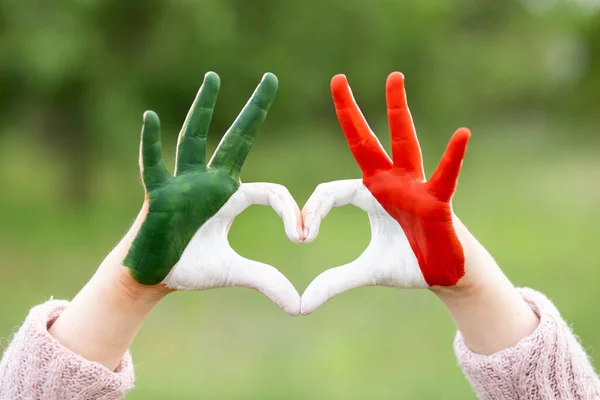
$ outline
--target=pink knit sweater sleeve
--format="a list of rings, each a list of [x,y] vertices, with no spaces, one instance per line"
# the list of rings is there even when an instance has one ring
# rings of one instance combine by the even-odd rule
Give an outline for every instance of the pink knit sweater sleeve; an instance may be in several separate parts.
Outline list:
[[[600,381],[580,343],[551,301],[540,293],[530,289],[520,289],[520,293],[540,319],[540,324],[534,332],[512,347],[488,356],[473,353],[467,346],[459,332],[455,341],[455,351],[459,364],[480,398],[487,400],[556,399],[583,400],[600,399]]]
[[[72,400],[85,399],[120,399],[133,387],[134,375],[132,360],[128,353],[114,372],[98,363],[89,361],[67,349],[49,334],[48,329],[66,307],[67,301],[51,300],[33,308],[5,351],[0,362],[0,400],[33,400],[38,399],[51,400],[68,399]]]

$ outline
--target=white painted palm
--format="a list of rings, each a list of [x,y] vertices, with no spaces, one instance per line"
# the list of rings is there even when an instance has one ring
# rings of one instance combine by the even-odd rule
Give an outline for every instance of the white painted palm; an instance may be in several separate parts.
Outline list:
[[[309,199],[303,209],[305,243],[311,242],[316,238],[322,221],[332,208],[352,204],[367,212],[371,228],[371,241],[363,253],[355,260],[345,265],[327,270],[315,278],[307,288],[302,296],[301,314],[308,314],[333,297],[348,290],[364,286],[379,286],[425,288],[428,286],[419,267],[417,259],[403,230],[398,222],[390,216],[366,187],[360,179],[336,181],[320,184]]]
[[[287,189],[281,185],[270,183],[245,183],[235,192],[218,212],[203,224],[193,237],[183,252],[181,257],[172,269],[163,282],[169,288],[180,290],[204,290],[227,287],[244,287],[256,290],[266,296],[291,315],[298,315],[300,311],[300,296],[292,284],[282,273],[272,266],[242,257],[230,245],[227,235],[234,218],[251,205],[269,205],[282,218],[286,234],[292,242],[301,242],[301,217],[297,204]]]

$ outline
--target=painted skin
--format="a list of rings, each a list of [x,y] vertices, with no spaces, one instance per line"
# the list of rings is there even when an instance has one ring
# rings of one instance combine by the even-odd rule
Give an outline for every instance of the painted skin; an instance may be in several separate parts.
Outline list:
[[[229,286],[241,286],[253,288],[265,294],[292,315],[298,315],[300,304],[299,295],[288,280],[273,267],[240,257],[228,244],[227,233],[235,216],[252,204],[271,205],[283,219],[288,238],[297,242],[302,241],[300,212],[289,192],[282,186],[269,183],[240,184],[240,170],[251,148],[255,136],[262,125],[275,96],[278,84],[274,74],[265,74],[252,96],[223,138],[211,159],[206,161],[206,144],[208,131],[220,84],[219,76],[211,71],[206,76],[179,135],[175,171],[173,175],[169,173],[161,155],[159,116],[150,110],[144,114],[140,152],[140,166],[148,212],[123,262],[137,282],[146,285],[164,284],[169,288],[181,290],[198,290]]]
[[[337,181],[319,185],[303,209],[306,243],[316,238],[321,221],[333,206],[353,204],[368,212],[371,224],[372,239],[364,253],[352,263],[326,271],[313,281],[302,296],[302,313],[309,313],[333,296],[353,288],[371,285],[408,287],[454,286],[465,274],[465,256],[460,239],[456,232],[451,204],[470,133],[467,129],[461,128],[454,133],[436,170],[429,181],[425,180],[420,149],[412,119],[407,105],[403,75],[396,71],[387,78],[386,95],[392,146],[391,160],[369,127],[353,97],[345,76],[337,75],[332,80],[331,86],[336,112],[350,149],[363,173],[362,180]]]

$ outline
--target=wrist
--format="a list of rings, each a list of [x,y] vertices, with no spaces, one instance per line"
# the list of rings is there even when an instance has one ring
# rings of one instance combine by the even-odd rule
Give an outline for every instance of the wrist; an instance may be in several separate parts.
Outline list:
[[[495,296],[499,296],[499,293],[506,293],[516,291],[516,289],[508,279],[499,269],[495,271],[491,269],[486,277],[474,277],[465,275],[457,285],[450,287],[432,287],[430,289],[449,310],[469,307],[470,308],[475,304],[481,304],[486,303],[488,299]]]
[[[134,312],[139,312],[150,311],[162,299],[173,290],[169,289],[163,284],[149,286],[138,283],[131,275],[128,268],[119,265],[105,270],[101,267],[91,281],[98,281],[97,287],[99,296],[106,297],[118,304],[122,310]]]
[[[454,213],[452,217],[454,230],[462,248],[464,261],[464,274],[454,286],[436,286],[430,287],[430,290],[438,296],[441,300],[456,301],[463,298],[468,299],[478,296],[481,292],[492,286],[501,284],[505,286],[512,286],[493,258],[487,251],[468,230]]]
[[[503,279],[491,280],[462,291],[441,291],[436,293],[447,309],[467,346],[475,353],[489,355],[513,346],[533,332],[539,324],[539,319],[508,279],[504,277]]]
[[[514,289],[512,284],[497,265],[495,262],[483,262],[475,268],[469,266],[465,266],[465,274],[454,286],[434,286],[429,288],[439,299],[445,303],[450,302],[467,302],[479,297],[490,290],[490,288],[494,288]]]
[[[99,280],[107,281],[107,286],[113,291],[115,296],[119,297],[133,305],[138,305],[153,306],[165,296],[173,290],[167,288],[164,284],[160,283],[156,285],[145,285],[138,282],[134,279],[129,269],[123,265],[123,261],[127,255],[135,238],[139,231],[148,213],[149,207],[148,199],[146,198],[140,211],[136,219],[127,233],[119,243],[106,258],[96,273],[93,279],[97,276]]]
[[[155,288],[140,288],[128,274],[124,267],[114,269],[100,269],[77,295],[49,329],[49,333],[53,336],[65,347],[91,361],[97,362],[112,370],[116,368],[133,341],[148,315],[165,294]]]
[[[539,323],[539,319],[527,304],[491,256],[456,218],[454,225],[465,255],[465,274],[454,287],[430,287],[431,291],[436,294],[446,307],[460,333],[468,346],[473,352],[481,354],[491,354],[515,345],[521,340],[533,332]]]

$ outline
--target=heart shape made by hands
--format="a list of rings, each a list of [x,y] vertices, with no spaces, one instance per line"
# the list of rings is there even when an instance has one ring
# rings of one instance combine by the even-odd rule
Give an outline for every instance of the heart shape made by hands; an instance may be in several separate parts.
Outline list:
[[[240,188],[215,215],[208,220],[196,233],[178,261],[164,281],[168,287],[181,290],[203,290],[229,286],[246,287],[259,291],[291,315],[308,314],[333,297],[351,289],[366,286],[379,286],[424,288],[429,287],[420,268],[418,260],[400,223],[389,214],[360,179],[353,179],[323,183],[318,186],[304,206],[301,217],[297,204],[287,189],[281,185],[270,183],[254,183],[242,184]],[[317,237],[322,219],[326,217],[332,208],[352,204],[367,212],[371,229],[371,242],[358,258],[348,264],[326,270],[315,278],[300,297],[292,283],[275,267],[245,258],[235,252],[228,241],[227,235],[235,217],[252,204],[271,206],[282,219],[286,234],[293,243],[310,243]]]
[[[145,113],[140,152],[140,164],[146,197],[142,213],[145,217],[123,263],[138,282],[151,285],[161,283],[175,290],[201,290],[233,286],[252,288],[264,294],[291,315],[308,314],[332,297],[353,288],[373,285],[420,288],[455,285],[465,272],[465,257],[462,244],[468,233],[452,212],[451,203],[470,133],[464,128],[455,132],[439,165],[429,181],[425,181],[420,149],[406,100],[403,74],[393,72],[387,79],[386,95],[392,142],[392,160],[388,156],[366,122],[352,95],[345,76],[339,75],[332,79],[332,91],[337,115],[351,150],[363,173],[362,179],[331,182],[319,185],[306,204],[302,213],[286,187],[270,183],[241,183],[239,177],[241,167],[250,149],[254,136],[265,118],[277,88],[277,79],[271,74],[266,74],[233,125],[226,133],[210,160],[205,160],[206,137],[219,86],[219,77],[213,73],[208,73],[179,135],[175,172],[171,176],[162,159],[160,145],[160,127],[157,114]],[[235,217],[251,204],[270,205],[283,220],[287,236],[294,242],[312,242],[317,235],[321,221],[333,207],[354,204],[369,214],[372,236],[366,250],[353,262],[324,272],[315,278],[301,297],[288,279],[275,267],[242,257],[229,244],[227,234]]]
[[[369,285],[426,287],[415,256],[399,223],[390,216],[360,180],[356,179],[331,182],[320,184],[308,200],[301,214],[296,202],[284,186],[271,183],[244,183],[215,215],[205,222],[195,234],[183,252],[181,257],[163,282],[169,288],[181,290],[204,290],[231,286],[251,288],[262,293],[291,315],[308,314],[332,297],[349,289]],[[355,205],[368,212],[372,233],[371,243],[356,260],[346,265],[328,270],[317,277],[308,287],[301,298],[291,282],[275,267],[242,257],[230,245],[227,235],[235,217],[251,205],[270,205],[282,219],[286,234],[293,243],[310,243],[316,238],[322,220],[334,206],[343,206],[349,204]]]
[[[353,288],[376,285],[409,288],[426,288],[436,286],[454,286],[465,274],[465,249],[470,256],[479,252],[477,242],[469,239],[469,233],[452,211],[451,200],[456,187],[470,132],[464,128],[458,129],[453,135],[437,168],[429,180],[425,179],[421,152],[413,122],[408,108],[403,74],[396,72],[389,75],[386,84],[386,99],[392,146],[391,160],[368,125],[355,101],[345,76],[337,75],[332,79],[331,88],[337,116],[351,151],[363,174],[362,179],[332,182],[320,185],[308,201],[303,210],[306,243],[312,241],[317,235],[321,221],[334,206],[353,204],[368,212],[371,228],[371,241],[363,253],[351,263],[325,271],[310,284],[302,296],[301,313],[308,314],[332,297]]]

